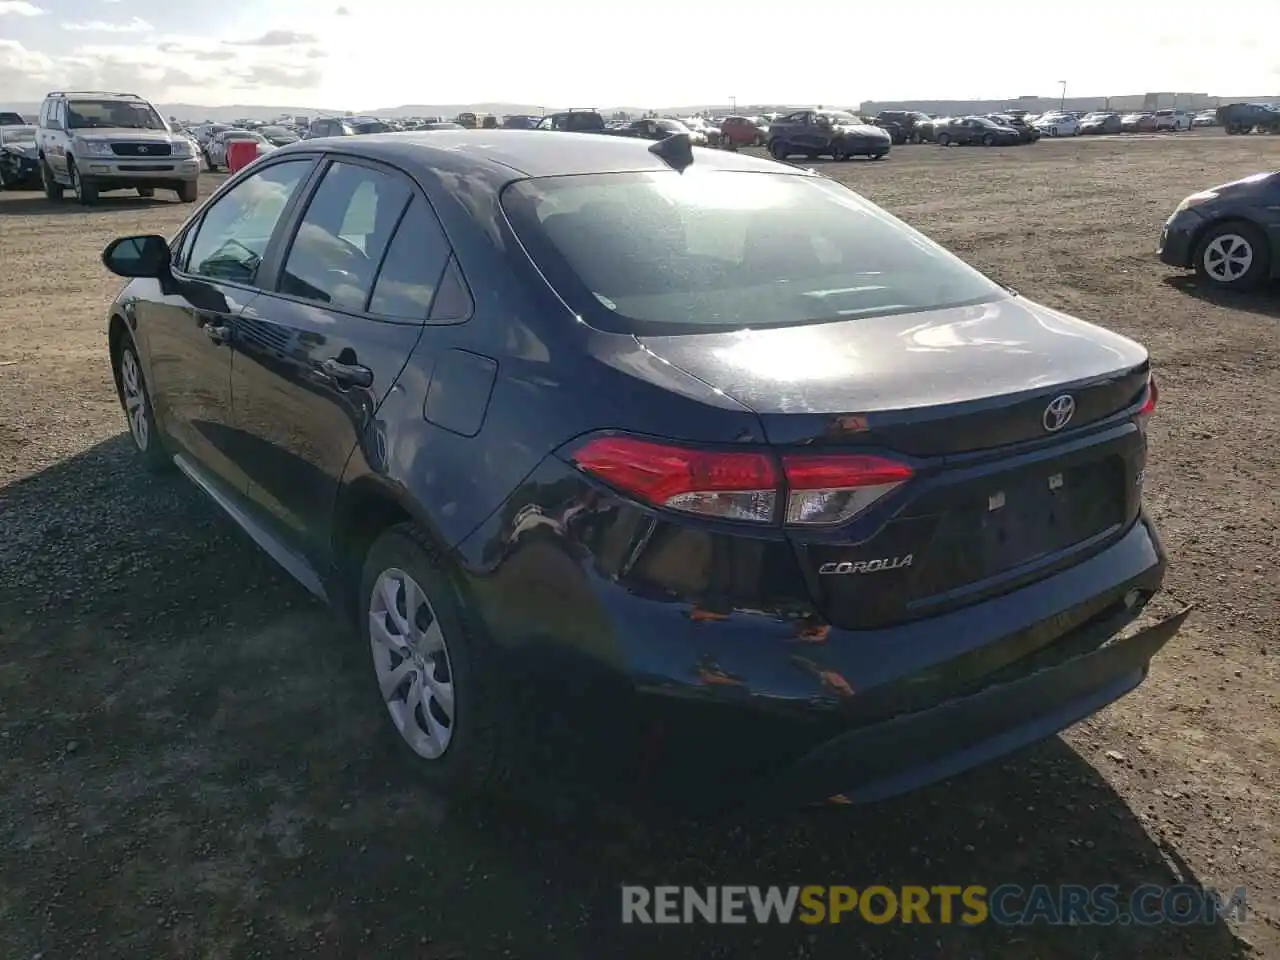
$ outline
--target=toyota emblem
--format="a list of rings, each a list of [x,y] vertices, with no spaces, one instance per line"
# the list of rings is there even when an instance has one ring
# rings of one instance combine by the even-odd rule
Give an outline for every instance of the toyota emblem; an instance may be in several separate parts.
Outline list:
[[[1075,411],[1075,400],[1071,395],[1063,394],[1053,399],[1045,409],[1042,419],[1043,425],[1047,432],[1056,432],[1064,428],[1071,420]]]
[[[138,148],[140,153],[144,154],[149,152],[149,148],[144,145]]]

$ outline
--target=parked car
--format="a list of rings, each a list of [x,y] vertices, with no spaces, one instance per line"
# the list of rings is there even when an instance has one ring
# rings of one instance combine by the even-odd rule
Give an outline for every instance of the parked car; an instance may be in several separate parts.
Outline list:
[[[843,161],[855,156],[865,156],[879,161],[889,154],[892,142],[891,134],[881,127],[864,123],[858,117],[842,111],[828,110],[801,110],[780,117],[771,123],[768,151],[776,160],[785,161],[789,156],[800,154],[810,159],[826,155],[837,161]]]
[[[973,116],[952,119],[943,125],[938,125],[935,129],[935,140],[941,146],[978,144],[987,147],[1019,144],[1022,140],[1021,134],[1010,126],[996,123],[986,117]]]
[[[152,104],[141,96],[127,93],[55,91],[48,94],[42,103],[37,130],[43,189],[48,200],[57,202],[69,188],[81,205],[95,205],[103,192],[135,189],[140,196],[152,197],[157,188],[174,191],[181,202],[192,203],[198,199],[200,163],[186,135],[173,131]]]
[[[678,118],[691,133],[694,145],[715,147],[720,145],[720,136],[719,129],[709,124],[700,117]]]
[[[1081,121],[1075,114],[1063,112],[1050,112],[1036,118],[1033,125],[1044,135],[1049,137],[1070,136],[1077,136],[1081,131]]]
[[[296,142],[301,138],[297,133],[286,127],[278,125],[264,125],[255,131],[272,145],[278,147],[287,145]]]
[[[1161,131],[1179,132],[1191,129],[1193,116],[1188,112],[1180,109],[1164,109],[1155,111],[1154,117],[1156,130]]]
[[[929,119],[928,115],[919,111],[880,111],[873,120],[874,124],[886,130],[890,133],[892,143],[896,145],[911,142],[919,143],[922,139],[916,135],[915,128],[917,124]]]
[[[1219,107],[1216,112],[1216,117],[1228,134],[1236,135],[1247,134],[1255,131],[1269,134],[1280,133],[1280,109],[1272,104],[1256,103],[1234,103]]]
[[[941,117],[937,118],[930,118],[919,121],[915,124],[912,133],[912,142],[921,143],[927,143],[936,142],[936,134],[938,130],[944,127],[954,119],[949,117]]]
[[[1261,173],[1190,195],[1181,202],[1161,230],[1157,253],[1162,261],[1173,266],[1194,269],[1201,279],[1216,287],[1243,290],[1255,288],[1271,278],[1280,278],[1280,172]]]
[[[1134,112],[1121,117],[1121,132],[1154,132],[1157,128],[1155,114],[1146,112]]]
[[[1193,128],[1205,127],[1209,127],[1218,125],[1216,110],[1204,110],[1194,116],[1191,123]]]
[[[276,149],[273,144],[260,134],[254,131],[239,129],[233,129],[222,132],[211,139],[204,151],[204,160],[209,170],[214,171],[227,167],[229,144],[235,141],[250,141],[254,143],[257,157]]]
[[[609,128],[601,132],[608,135],[659,141],[680,133],[689,136],[691,144],[694,143],[693,133],[681,121],[673,118],[654,118],[643,118],[624,123],[616,128]]]
[[[35,187],[40,185],[41,177],[36,127],[29,125],[0,125],[0,191],[9,189]]]
[[[7,111],[0,111],[0,127],[9,126],[29,126],[28,122],[20,113]]]
[[[541,118],[537,126],[538,130],[587,133],[604,133],[607,129],[604,117],[595,109],[574,109],[554,113]]]
[[[538,123],[541,118],[539,116],[525,115],[508,115],[503,118],[502,127],[505,129],[535,129]]]
[[[1123,120],[1119,114],[1111,112],[1093,112],[1082,118],[1079,132],[1083,135],[1118,134],[1123,130]]]
[[[720,125],[721,143],[731,149],[753,146],[764,146],[767,142],[767,129],[764,133],[752,118],[742,116],[726,117]]]
[[[1135,688],[1188,613],[1135,624],[1165,575],[1166,555],[1141,502],[1147,425],[1158,400],[1146,349],[1127,338],[1015,295],[833,179],[736,152],[689,150],[685,139],[555,138],[533,131],[459,131],[306,142],[285,147],[234,177],[173,237],[125,236],[104,249],[103,263],[129,281],[108,310],[109,361],[140,466],[178,469],[298,581],[358,631],[368,655],[369,708],[387,717],[406,762],[438,786],[490,787],[556,746],[632,767],[643,745],[646,773],[698,771],[758,803],[884,797],[937,780],[1054,734]]]
[[[985,117],[997,125],[1011,128],[1017,132],[1021,143],[1032,143],[1038,141],[1042,135],[1041,131],[1027,122],[1021,117],[1003,114],[989,114]]]
[[[308,127],[303,140],[330,137],[346,137],[370,135],[380,133],[392,132],[391,126],[385,122],[375,118],[363,117],[323,117],[314,119]]]

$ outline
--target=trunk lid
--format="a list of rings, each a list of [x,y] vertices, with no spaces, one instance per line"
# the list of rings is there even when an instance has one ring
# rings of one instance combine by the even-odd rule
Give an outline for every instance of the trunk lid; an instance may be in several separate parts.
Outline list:
[[[905,461],[916,471],[913,478],[843,525],[788,530],[815,601],[836,626],[853,629],[877,627],[943,612],[1000,593],[1078,561],[1117,537],[1137,515],[1146,439],[1130,417],[1108,419],[1142,401],[1150,369],[1145,349],[1124,337],[1017,297],[937,311],[762,330],[639,338],[646,349],[756,411],[769,443],[781,449],[875,454]]]

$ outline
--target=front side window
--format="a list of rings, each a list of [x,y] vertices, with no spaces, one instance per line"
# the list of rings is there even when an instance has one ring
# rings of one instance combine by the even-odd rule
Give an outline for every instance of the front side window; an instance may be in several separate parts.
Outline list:
[[[66,129],[71,130],[109,128],[168,130],[164,121],[151,105],[144,102],[135,101],[76,99],[67,102]]]
[[[696,170],[696,166],[682,173],[666,172],[557,177],[518,181],[504,191],[501,201],[515,231],[548,280],[575,311],[598,329],[640,335],[784,325],[955,307],[1008,297],[1004,289],[886,212],[832,181],[819,177]]]
[[[335,162],[330,166],[308,206],[288,254],[280,280],[280,292],[340,308],[359,311],[365,308],[381,258],[413,191],[402,178],[355,164]]]
[[[244,180],[214,202],[205,214],[191,247],[187,263],[188,272],[212,279],[248,284],[254,284],[263,257],[286,206],[312,167],[311,159],[298,159],[271,165]]]

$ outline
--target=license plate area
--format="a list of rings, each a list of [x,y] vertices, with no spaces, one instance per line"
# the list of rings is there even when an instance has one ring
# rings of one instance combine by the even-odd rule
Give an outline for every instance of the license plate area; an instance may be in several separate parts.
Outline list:
[[[985,481],[985,489],[973,489],[952,503],[940,517],[913,590],[916,600],[923,600],[1005,572],[1070,547],[1123,522],[1125,509],[1124,462],[1116,456],[1065,468],[1039,467]]]

